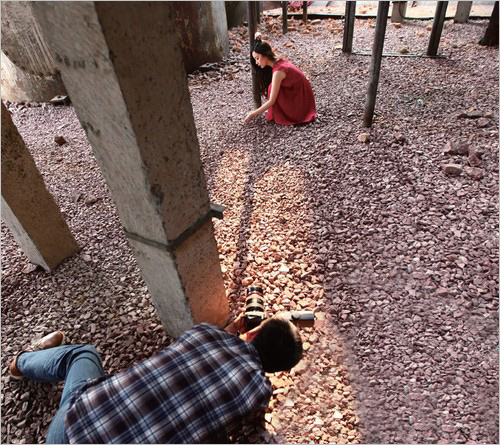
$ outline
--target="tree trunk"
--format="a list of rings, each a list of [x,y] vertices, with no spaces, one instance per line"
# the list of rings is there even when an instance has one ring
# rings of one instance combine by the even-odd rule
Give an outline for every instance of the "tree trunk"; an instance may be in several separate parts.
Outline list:
[[[486,30],[484,35],[479,44],[485,46],[498,46],[499,42],[499,3],[500,2],[496,1],[489,24]]]

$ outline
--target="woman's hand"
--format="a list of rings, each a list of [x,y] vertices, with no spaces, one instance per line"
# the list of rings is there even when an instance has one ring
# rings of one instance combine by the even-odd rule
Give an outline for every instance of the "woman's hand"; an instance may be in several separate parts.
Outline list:
[[[247,124],[253,119],[256,117],[255,111],[248,113],[244,120],[244,123]]]
[[[262,40],[262,35],[261,33],[257,31],[254,36],[254,40],[260,40],[258,39]]]

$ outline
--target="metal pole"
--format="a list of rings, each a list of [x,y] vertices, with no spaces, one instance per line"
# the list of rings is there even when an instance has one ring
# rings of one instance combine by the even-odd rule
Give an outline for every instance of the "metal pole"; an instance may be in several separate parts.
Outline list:
[[[302,3],[303,15],[303,21],[306,25],[307,23],[307,1],[303,1]]]
[[[283,29],[283,34],[286,34],[287,32],[287,19],[288,15],[287,6],[287,1],[282,1],[282,11]]]
[[[356,1],[347,1],[346,4],[345,16],[344,25],[343,44],[342,51],[346,53],[351,53],[352,51],[353,32],[354,28],[355,15],[356,5]]]
[[[446,10],[448,5],[448,1],[438,1],[436,8],[435,15],[432,28],[427,51],[427,55],[432,56],[436,56],[438,49],[441,36],[446,13]]]
[[[257,17],[256,2],[252,1],[247,1],[248,23],[248,28],[250,48],[250,57],[252,57],[252,51],[254,44],[254,37],[257,30]],[[261,98],[258,86],[255,69],[252,64],[251,73],[252,71],[252,87],[254,103],[255,107],[257,108],[261,106]]]
[[[379,79],[385,34],[390,3],[389,1],[380,1],[378,5],[377,19],[376,24],[375,34],[372,52],[372,57],[370,71],[370,78],[367,95],[363,122],[365,127],[371,127],[373,120],[377,91]]]

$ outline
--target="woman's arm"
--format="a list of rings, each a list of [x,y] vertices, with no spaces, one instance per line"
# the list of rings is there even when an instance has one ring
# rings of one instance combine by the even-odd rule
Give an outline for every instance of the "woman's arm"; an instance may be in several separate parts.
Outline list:
[[[252,119],[256,117],[268,109],[273,106],[278,96],[281,84],[286,75],[283,71],[278,70],[273,73],[272,79],[272,83],[271,92],[269,99],[260,107],[247,115],[244,121],[245,124],[249,122]]]

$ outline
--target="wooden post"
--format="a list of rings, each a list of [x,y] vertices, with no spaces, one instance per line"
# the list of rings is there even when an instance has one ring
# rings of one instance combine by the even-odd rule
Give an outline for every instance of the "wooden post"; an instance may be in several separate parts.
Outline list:
[[[303,1],[302,3],[303,15],[303,20],[304,24],[307,24],[307,1]]]
[[[257,17],[256,2],[252,1],[247,1],[248,9],[248,28],[250,48],[250,57],[252,57],[252,51],[254,44],[254,37],[257,30]],[[252,87],[254,103],[255,107],[257,108],[261,106],[261,97],[258,85],[255,69],[252,64],[251,72],[252,70]]]
[[[497,46],[499,43],[499,2],[496,0],[489,23],[484,35],[479,44],[483,46]]]
[[[356,5],[356,1],[347,1],[346,4],[344,27],[343,44],[342,51],[346,53],[351,53],[352,51],[353,32],[354,28],[355,15]]]
[[[260,24],[261,22],[261,14],[262,6],[260,1],[255,1],[256,15],[256,20],[257,24]]]
[[[459,1],[457,7],[456,13],[454,19],[454,23],[464,23],[468,22],[473,1]]]
[[[287,1],[282,1],[282,12],[283,30],[283,34],[286,34],[287,32],[287,24],[288,26],[287,19]]]
[[[372,58],[370,70],[370,79],[368,89],[363,123],[365,127],[371,127],[373,120],[374,111],[380,72],[386,28],[390,3],[389,1],[379,1],[378,8],[377,17],[374,41],[372,49]]]
[[[448,1],[438,1],[437,5],[431,33],[428,46],[427,53],[428,56],[436,56],[438,49],[441,36],[446,13]]]

